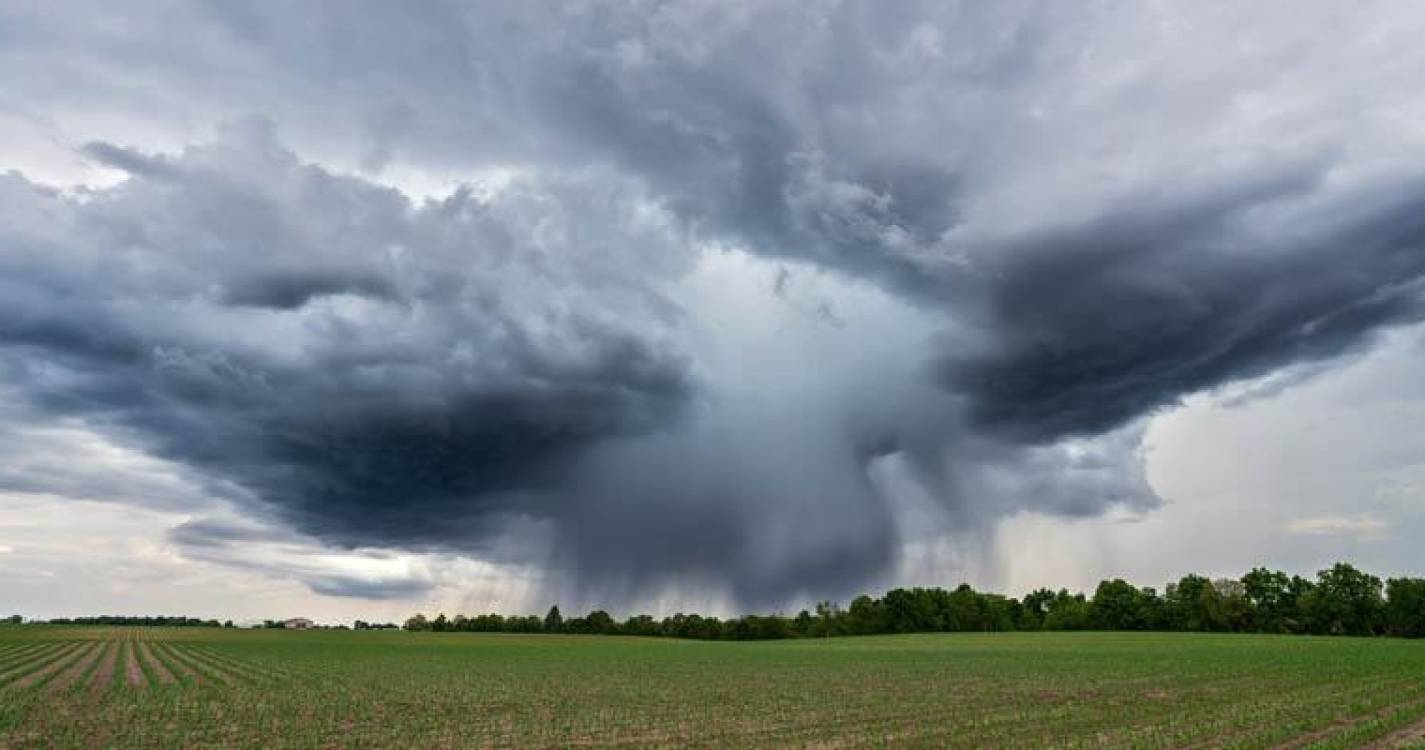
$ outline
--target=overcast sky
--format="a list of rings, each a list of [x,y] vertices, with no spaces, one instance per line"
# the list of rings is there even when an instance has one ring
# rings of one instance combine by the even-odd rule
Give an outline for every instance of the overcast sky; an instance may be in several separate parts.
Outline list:
[[[1383,575],[1425,573],[1425,317],[1425,8],[1406,3],[1100,3],[796,2],[61,3],[21,1],[0,8],[0,608],[36,617],[121,612],[249,618],[400,619],[413,612],[541,612],[551,604],[629,612],[786,610],[896,585],[974,585],[1017,594],[1043,585],[1089,588],[1106,576],[1157,586],[1186,572],[1237,575],[1258,564],[1308,574],[1341,558]]]

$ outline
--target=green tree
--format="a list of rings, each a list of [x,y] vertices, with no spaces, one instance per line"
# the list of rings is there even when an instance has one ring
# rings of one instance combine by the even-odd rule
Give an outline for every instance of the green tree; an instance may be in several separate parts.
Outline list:
[[[404,629],[408,631],[426,631],[430,630],[430,624],[427,619],[423,614],[417,613],[408,619],[404,625]]]
[[[958,631],[986,631],[994,629],[995,619],[990,603],[985,596],[976,592],[967,584],[961,584],[953,591],[946,594],[943,590],[939,590],[944,602],[943,606],[945,610],[942,629]]]
[[[1223,609],[1221,597],[1209,579],[1195,574],[1187,574],[1175,584],[1170,583],[1164,596],[1169,629],[1193,631],[1222,631],[1227,629],[1227,622]]]
[[[932,632],[946,630],[974,629],[958,623],[955,612],[956,603],[951,600],[953,595],[949,595],[942,589],[915,588],[910,590],[897,588],[887,592],[880,602],[880,617],[886,632]]]
[[[1219,598],[1223,625],[1228,631],[1243,632],[1253,629],[1253,610],[1251,602],[1246,594],[1245,586],[1239,579],[1219,578],[1212,581]]]
[[[1017,624],[1017,628],[1025,630],[1035,630],[1043,627],[1049,604],[1055,597],[1055,593],[1048,588],[1041,588],[1026,595],[1022,602],[1020,620]]]
[[[1061,589],[1047,605],[1043,626],[1045,630],[1081,630],[1091,628],[1091,613],[1089,604],[1082,593],[1072,595],[1066,590]]]
[[[1387,599],[1385,617],[1388,632],[1393,635],[1414,638],[1425,637],[1425,579],[1415,578],[1391,578],[1386,583],[1386,595]]]
[[[644,614],[631,617],[624,622],[621,628],[622,632],[629,635],[653,636],[660,635],[660,627],[658,622],[648,615]]]
[[[851,603],[847,616],[850,632],[858,634],[869,634],[885,632],[881,614],[882,609],[879,601],[865,594],[855,598]]]
[[[1092,627],[1107,630],[1145,630],[1156,626],[1155,610],[1150,600],[1157,597],[1139,589],[1121,579],[1101,581],[1090,604],[1090,618]]]
[[[848,631],[847,615],[837,603],[827,600],[816,603],[816,620],[814,624],[812,634],[817,637],[827,637],[839,635],[845,635]]]
[[[564,622],[558,606],[554,605],[549,610],[544,619],[544,629],[548,632],[554,633],[561,632],[564,628]]]
[[[1379,578],[1362,572],[1347,563],[1336,563],[1332,568],[1319,571],[1315,587],[1308,595],[1306,613],[1314,632],[1335,635],[1372,635],[1383,629],[1384,602],[1382,598],[1382,584]]]
[[[1251,605],[1252,629],[1259,632],[1278,633],[1290,632],[1299,627],[1296,597],[1291,588],[1292,581],[1284,572],[1258,567],[1243,576],[1241,580],[1246,598]]]
[[[619,631],[617,624],[607,612],[602,610],[594,610],[585,618],[585,626],[587,631],[591,633],[602,634],[615,634]]]
[[[798,637],[811,637],[816,626],[816,620],[808,610],[802,608],[792,622],[792,631]]]

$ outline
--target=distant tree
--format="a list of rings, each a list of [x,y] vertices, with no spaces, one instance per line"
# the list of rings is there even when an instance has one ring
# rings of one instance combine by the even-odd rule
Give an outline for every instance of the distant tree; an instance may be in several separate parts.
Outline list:
[[[1240,580],[1222,577],[1213,580],[1212,584],[1220,597],[1225,598],[1236,596],[1245,598],[1246,594],[1245,586]]]
[[[553,633],[561,632],[564,628],[564,621],[557,605],[553,605],[544,618],[544,627],[545,631]]]
[[[1293,575],[1288,584],[1284,608],[1290,615],[1288,622],[1290,628],[1288,632],[1297,633],[1303,633],[1308,632],[1309,626],[1306,605],[1309,597],[1315,588],[1315,583],[1310,580],[1299,575]]]
[[[880,601],[864,594],[853,599],[847,614],[847,619],[849,632],[857,634],[869,634],[887,632],[881,613],[883,609]]]
[[[1244,595],[1251,606],[1252,629],[1259,632],[1279,633],[1292,632],[1300,627],[1296,598],[1291,587],[1292,582],[1286,573],[1258,567],[1243,576],[1241,580]]]
[[[1090,604],[1091,622],[1093,628],[1111,630],[1146,630],[1159,626],[1156,605],[1156,595],[1150,590],[1140,590],[1120,578],[1100,583]]]
[[[762,616],[754,615],[748,615],[731,620],[724,624],[723,632],[726,637],[736,640],[759,640],[782,639],[790,637],[790,622],[787,618],[777,615]]]
[[[1245,632],[1253,629],[1253,615],[1252,604],[1246,594],[1245,586],[1241,581],[1224,577],[1213,580],[1213,587],[1218,594],[1223,625],[1227,630],[1235,632]]]
[[[622,632],[629,635],[654,636],[662,634],[660,624],[649,615],[644,614],[631,617],[626,620],[621,627]]]
[[[1047,604],[1043,627],[1047,630],[1081,630],[1091,628],[1091,613],[1089,605],[1083,593],[1071,594],[1062,588]]]
[[[1393,635],[1414,638],[1425,637],[1425,579],[1417,578],[1391,578],[1386,583],[1386,605],[1385,618],[1388,632]]]
[[[1164,598],[1169,629],[1193,631],[1225,631],[1228,624],[1223,609],[1221,597],[1209,578],[1189,573],[1174,584],[1169,584]]]
[[[1022,601],[1020,618],[1017,627],[1024,630],[1035,630],[1043,628],[1049,605],[1055,598],[1055,592],[1046,588],[1040,588],[1026,595]]]
[[[1142,601],[1145,611],[1145,617],[1147,621],[1147,629],[1154,630],[1163,630],[1168,628],[1168,619],[1166,603],[1153,587],[1143,587],[1141,591],[1144,597]]]
[[[792,632],[797,637],[808,637],[812,636],[816,625],[816,620],[808,610],[802,608],[792,622]]]
[[[818,637],[827,637],[839,635],[845,635],[848,631],[847,614],[837,603],[827,600],[816,603],[816,621],[813,628],[812,635]]]
[[[1162,597],[1152,588],[1137,588],[1121,579],[1100,582],[1091,600],[1083,594],[1039,589],[1018,600],[997,594],[977,592],[964,583],[951,590],[940,588],[894,588],[880,597],[858,595],[846,610],[829,601],[818,602],[814,613],[803,610],[794,617],[752,614],[725,620],[680,612],[657,621],[648,615],[635,615],[620,623],[602,609],[564,621],[556,604],[545,616],[505,616],[495,613],[447,618],[443,613],[430,623],[419,613],[405,623],[408,630],[590,633],[744,640],[903,632],[963,631],[1005,631],[1019,629],[1074,630],[1081,629],[1306,632],[1408,635],[1422,636],[1425,629],[1425,582],[1420,579],[1391,579],[1387,599],[1382,597],[1380,580],[1343,563],[1320,572],[1317,582],[1258,567],[1236,580],[1189,575],[1168,585]],[[218,625],[214,619],[102,617],[52,621],[98,624]],[[356,629],[397,627],[356,621]]]
[[[23,623],[23,616],[16,614],[5,618],[4,622],[7,624],[18,625]]]
[[[1020,611],[1022,606],[1017,599],[997,594],[983,593],[977,593],[981,606],[983,618],[981,631],[1012,631],[1017,629],[1017,623],[1022,616]]]
[[[991,602],[986,596],[974,591],[969,585],[963,583],[947,594],[941,589],[933,589],[925,596],[928,603],[939,602],[944,614],[932,622],[932,629],[955,631],[981,632],[994,629],[996,616],[992,609]]]
[[[875,629],[870,632],[890,632],[903,633],[944,630],[942,617],[931,596],[923,589],[910,590],[898,588],[887,592],[881,600],[880,608],[882,628]]]
[[[1319,571],[1316,584],[1306,598],[1304,609],[1313,632],[1334,635],[1372,635],[1383,629],[1385,608],[1382,596],[1382,584],[1379,578],[1362,572],[1347,563],[1337,563],[1331,568]]]
[[[597,634],[618,634],[618,625],[606,611],[600,610],[594,610],[584,619],[586,632]]]

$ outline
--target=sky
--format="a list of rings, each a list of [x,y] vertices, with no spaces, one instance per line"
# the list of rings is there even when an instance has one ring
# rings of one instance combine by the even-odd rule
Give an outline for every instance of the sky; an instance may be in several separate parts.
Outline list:
[[[566,611],[785,611],[900,585],[971,585],[1017,595],[1041,586],[1087,589],[1112,576],[1158,587],[1188,572],[1236,576],[1259,564],[1307,575],[1343,558],[1380,575],[1425,575],[1425,378],[1425,6],[1383,2],[1138,3],[768,2],[681,0],[378,3],[20,2],[0,9],[0,609],[35,617],[161,613],[237,619],[399,620],[416,611],[538,613],[557,601]]]

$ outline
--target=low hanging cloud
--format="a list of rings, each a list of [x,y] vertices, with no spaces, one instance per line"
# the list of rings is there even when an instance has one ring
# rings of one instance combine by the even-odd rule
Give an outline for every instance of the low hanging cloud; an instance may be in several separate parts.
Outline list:
[[[1144,508],[1155,503],[1132,443],[1024,450],[967,432],[959,405],[927,378],[917,347],[946,325],[891,296],[800,265],[795,273],[701,245],[657,201],[602,172],[511,183],[481,198],[473,186],[421,204],[387,188],[302,163],[261,121],[233,124],[217,141],[167,156],[92,144],[86,151],[130,175],[116,186],[68,196],[12,176],[6,272],[5,382],[28,420],[71,419],[182,471],[182,492],[217,497],[255,520],[245,524],[194,520],[167,537],[185,556],[273,575],[279,568],[320,594],[376,598],[409,597],[431,589],[429,580],[368,574],[247,558],[268,545],[325,543],[355,550],[399,549],[468,555],[502,564],[544,567],[546,587],[573,600],[629,602],[673,586],[710,591],[748,604],[774,604],[801,592],[849,592],[893,567],[905,536],[874,466],[897,455],[896,471],[944,504],[956,523],[970,528],[1025,507],[1081,516],[1116,502]],[[804,286],[852,305],[857,319],[837,322],[795,298]],[[750,284],[763,286],[742,318],[724,306]],[[6,490],[35,492],[32,473],[7,479]],[[706,268],[737,258],[750,264],[719,276]],[[862,347],[845,348],[846,336],[866,338]]]
[[[183,8],[184,36],[142,10],[127,25],[101,22],[111,8],[8,11],[28,33],[0,53],[0,63],[46,72],[18,85],[17,102],[59,123],[81,122],[85,106],[109,107],[135,135],[73,131],[81,158],[125,176],[117,185],[63,191],[14,173],[0,179],[0,371],[7,401],[33,421],[68,418],[176,466],[250,518],[336,546],[449,552],[544,569],[548,588],[591,601],[629,602],[675,588],[716,590],[745,605],[843,593],[879,582],[914,536],[981,528],[1022,510],[1079,518],[1159,503],[1143,470],[1143,421],[1195,392],[1286,383],[1286,374],[1320,371],[1425,312],[1425,176],[1415,99],[1363,96],[1358,71],[1373,71],[1373,89],[1411,91],[1423,77],[1425,14],[1405,12],[1391,22],[1268,3],[1225,9],[920,3],[599,3],[565,10],[477,1],[411,14],[378,3],[333,22],[322,9]],[[172,535],[192,555],[252,543],[240,528],[190,526]],[[451,194],[423,201],[382,183],[403,170],[443,174]],[[901,493],[929,498],[939,525],[912,529],[896,508]],[[125,59],[136,45],[145,61],[95,83],[78,61]],[[42,490],[43,476],[0,470],[10,490]],[[366,596],[358,580],[310,581],[313,590]],[[197,139],[174,123],[230,123]],[[1342,26],[1337,44],[1322,47],[1315,32]]]
[[[95,422],[171,462],[232,482],[289,522],[346,544],[425,544],[446,541],[456,528],[477,526],[506,508],[503,496],[558,482],[566,463],[580,448],[611,436],[639,434],[669,424],[691,393],[688,363],[669,334],[679,326],[677,308],[657,289],[658,268],[679,269],[685,254],[656,208],[617,188],[580,182],[511,188],[495,203],[460,194],[416,206],[396,192],[303,165],[256,124],[174,158],[131,154],[117,163],[137,168],[126,183],[82,198],[66,198],[15,177],[8,178],[0,318],[7,388],[36,408]],[[568,205],[590,208],[569,216]],[[114,156],[111,146],[90,153]]]
[[[242,520],[202,518],[180,523],[167,533],[167,541],[181,550],[185,558],[248,570],[273,579],[294,578],[316,593],[328,596],[376,600],[408,599],[428,594],[436,585],[435,578],[425,566],[401,557],[370,550],[357,550],[335,554],[325,548],[319,540],[271,526]]]
[[[1294,519],[1286,524],[1285,529],[1287,533],[1295,535],[1320,536],[1347,536],[1362,540],[1381,539],[1389,533],[1389,524],[1369,513],[1352,515],[1330,516],[1315,516]]]

